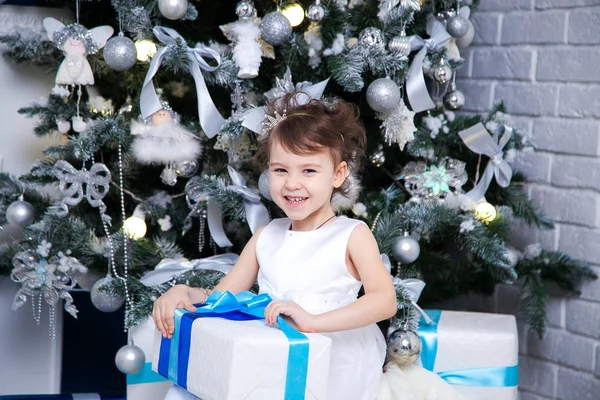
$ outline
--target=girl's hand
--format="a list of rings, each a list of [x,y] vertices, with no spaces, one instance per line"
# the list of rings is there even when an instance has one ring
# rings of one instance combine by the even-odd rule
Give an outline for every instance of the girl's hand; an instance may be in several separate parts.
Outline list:
[[[196,307],[193,306],[188,293],[189,288],[185,285],[176,285],[166,292],[155,301],[153,306],[152,317],[157,329],[161,332],[162,336],[166,338],[171,338],[174,331],[174,312],[176,308],[183,308],[192,312],[196,311]]]
[[[307,312],[295,302],[287,301],[272,301],[267,307],[265,311],[265,323],[269,325],[274,325],[277,321],[277,317],[280,315],[284,316],[287,321],[297,330],[303,332],[316,332],[316,316]]]

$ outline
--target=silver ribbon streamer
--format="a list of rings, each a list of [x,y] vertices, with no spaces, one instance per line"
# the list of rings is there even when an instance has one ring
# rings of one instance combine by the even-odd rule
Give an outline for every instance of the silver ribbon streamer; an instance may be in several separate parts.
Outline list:
[[[216,244],[220,247],[229,247],[233,245],[226,236],[222,221],[222,214],[220,205],[216,202],[206,198],[202,189],[201,179],[197,176],[190,179],[185,187],[186,199],[188,206],[191,210],[184,222],[184,226],[183,235],[191,228],[192,223],[191,219],[196,216],[202,218],[201,212],[202,202],[204,199],[207,203],[207,220],[210,234]]]
[[[497,182],[500,187],[507,187],[510,183],[512,176],[512,169],[508,163],[503,159],[503,149],[512,136],[513,131],[512,128],[505,125],[503,135],[498,139],[490,134],[482,123],[478,123],[473,126],[459,132],[459,136],[468,148],[475,153],[488,156],[490,160],[487,165],[483,175],[479,181],[473,189],[466,194],[476,202],[484,198],[486,192],[494,176]]]
[[[397,277],[393,277],[393,282],[395,286],[401,285],[408,293],[408,297],[413,307],[418,310],[428,324],[432,323],[431,319],[417,303],[418,300],[422,291],[426,285],[424,281],[417,279],[407,279],[403,280]],[[382,260],[387,270],[391,272],[391,262],[387,254],[381,254]]]
[[[220,64],[220,57],[219,53],[208,47],[188,48],[188,55],[191,62],[191,74],[194,79],[197,93],[199,122],[206,135],[211,138],[217,134],[225,121],[217,109],[211,97],[203,76],[201,70],[212,72],[219,68]],[[152,80],[159,68],[164,57],[170,46],[177,44],[178,40],[185,41],[175,30],[166,27],[156,26],[153,31],[157,39],[165,45],[158,50],[152,59],[151,63],[146,75],[140,97],[140,105],[142,116],[145,119],[162,108],[162,104],[157,94]],[[207,63],[204,58],[212,59],[216,61],[217,66],[212,66]]]
[[[184,258],[180,259],[164,259],[156,266],[154,270],[147,273],[139,280],[146,286],[156,286],[168,282],[172,279],[182,274],[191,270],[210,270],[219,271],[227,275],[239,258],[238,254],[229,253],[209,257],[202,259],[194,260],[190,261]]]
[[[260,227],[265,226],[270,222],[270,219],[268,211],[262,202],[258,190],[255,188],[247,188],[245,179],[232,167],[228,165],[228,171],[233,183],[234,184],[228,188],[242,196],[245,210],[246,218],[252,233],[254,234]]]
[[[445,29],[444,25],[433,17],[428,23],[426,32],[430,35],[430,39],[423,39],[417,35],[411,37],[411,52],[420,49],[413,59],[412,63],[409,68],[406,81],[406,89],[408,98],[413,111],[417,113],[431,109],[436,107],[428,92],[423,73],[423,63],[428,51],[433,50],[449,41],[452,37]]]
[[[247,112],[242,123],[243,126],[260,135],[263,135],[263,125],[266,115],[266,108],[264,107],[257,107]],[[307,104],[312,99],[318,99],[322,98],[323,93],[330,78],[302,89],[301,94],[300,92],[296,98],[299,105]]]
[[[11,308],[16,311],[22,307],[27,301],[28,296],[34,297],[40,293],[47,304],[54,307],[61,298],[65,300],[64,309],[74,317],[77,317],[77,310],[73,303],[73,299],[69,292],[77,285],[76,278],[84,268],[75,258],[63,256],[59,258],[55,256],[47,260],[30,251],[24,251],[16,254],[13,259],[13,269],[11,273],[11,280],[22,285],[16,294]]]
[[[84,168],[80,170],[75,169],[71,164],[63,160],[58,160],[55,164],[53,170],[54,174],[60,182],[59,187],[60,192],[64,196],[61,202],[61,208],[68,214],[68,205],[74,206],[80,203],[84,197],[92,207],[98,207],[104,219],[109,222],[111,218],[105,215],[106,210],[106,206],[102,200],[108,192],[111,178],[111,174],[108,168],[103,163],[97,163],[93,164],[89,171]],[[83,187],[85,185],[85,194]]]

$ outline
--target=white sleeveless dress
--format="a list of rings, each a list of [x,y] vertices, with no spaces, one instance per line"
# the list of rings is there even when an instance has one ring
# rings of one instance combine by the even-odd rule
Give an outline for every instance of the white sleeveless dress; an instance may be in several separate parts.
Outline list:
[[[288,218],[274,220],[263,229],[256,243],[256,254],[259,265],[258,283],[261,293],[267,293],[275,300],[294,301],[309,313],[320,314],[348,305],[355,301],[362,284],[348,272],[346,264],[346,254],[348,241],[354,228],[363,222],[342,216],[320,228],[312,231],[290,231],[291,222]],[[378,395],[386,349],[385,339],[376,324],[361,328],[324,334],[332,339],[332,343],[328,400],[375,400]]]

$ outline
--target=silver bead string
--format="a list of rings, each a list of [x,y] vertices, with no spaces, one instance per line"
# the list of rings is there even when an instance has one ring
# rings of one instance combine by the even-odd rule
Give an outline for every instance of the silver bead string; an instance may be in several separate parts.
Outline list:
[[[205,245],[205,239],[206,217],[206,210],[202,210],[199,220],[199,230],[198,249],[201,254],[203,250]]]
[[[127,321],[129,310],[133,307],[133,303],[130,296],[127,281],[128,283],[128,239],[126,234],[124,234],[123,237],[124,271],[124,278],[123,276],[125,290],[126,304],[126,308],[125,317]],[[122,147],[119,142],[118,151],[119,179],[121,211],[123,224],[126,219],[124,191],[123,163]]]

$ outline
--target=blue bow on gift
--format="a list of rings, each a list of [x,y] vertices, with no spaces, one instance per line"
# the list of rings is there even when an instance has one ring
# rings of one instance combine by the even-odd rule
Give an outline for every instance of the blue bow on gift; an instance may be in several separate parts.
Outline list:
[[[221,292],[215,291],[207,299],[204,305],[197,305],[197,311],[192,313],[182,309],[177,309],[175,313],[175,331],[172,339],[162,338],[158,364],[158,373],[172,381],[183,388],[187,388],[187,376],[191,339],[192,325],[195,319],[205,317],[217,317],[240,321],[264,319],[265,308],[272,300],[268,294],[255,295],[249,292],[242,292],[235,295],[229,292]],[[289,340],[289,349],[284,400],[303,400],[305,396],[308,366],[309,350],[309,340],[305,335],[297,331],[280,316],[277,320],[279,327]]]

